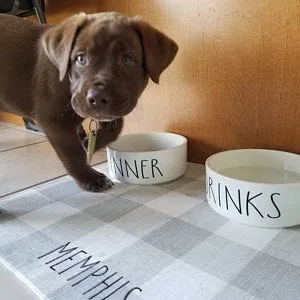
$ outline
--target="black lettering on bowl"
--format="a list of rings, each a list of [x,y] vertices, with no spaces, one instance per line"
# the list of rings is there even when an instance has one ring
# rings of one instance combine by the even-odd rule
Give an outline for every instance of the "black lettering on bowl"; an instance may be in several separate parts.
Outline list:
[[[254,193],[250,191],[246,190],[238,189],[234,189],[220,182],[216,182],[211,176],[207,176],[206,185],[206,192],[208,200],[209,200],[217,206],[221,207],[227,210],[233,210],[237,211],[240,215],[251,216],[249,215],[257,214],[261,218],[268,218],[275,219],[280,218],[281,212],[277,203],[276,202],[280,196],[280,193],[274,192],[270,194],[266,194],[262,192],[258,193]],[[269,201],[274,208],[276,212],[263,212],[259,207],[259,203],[262,201]],[[216,200],[216,199],[218,199],[218,204]]]
[[[114,174],[129,178],[134,177],[138,179],[142,178],[143,179],[155,178],[160,177],[164,177],[163,173],[161,169],[160,164],[158,160],[153,158],[151,159],[147,159],[127,161],[126,159],[116,159],[114,156],[110,155],[110,169]],[[146,170],[149,170],[148,175]]]

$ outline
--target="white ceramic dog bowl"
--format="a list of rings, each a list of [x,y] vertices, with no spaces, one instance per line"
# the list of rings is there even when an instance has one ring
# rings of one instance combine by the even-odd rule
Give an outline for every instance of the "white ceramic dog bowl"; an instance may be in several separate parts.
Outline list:
[[[300,224],[300,156],[295,154],[278,151],[246,149],[244,150],[235,150],[222,152],[209,157],[206,162],[206,181],[207,199],[210,206],[218,213],[230,219],[254,226],[265,227],[286,227]]]
[[[151,132],[153,133],[136,134],[120,136],[118,139],[107,147],[108,160],[110,176],[115,179],[122,182],[132,184],[158,184],[174,180],[181,176],[185,173],[187,165],[187,142],[186,138],[180,135],[166,132]]]

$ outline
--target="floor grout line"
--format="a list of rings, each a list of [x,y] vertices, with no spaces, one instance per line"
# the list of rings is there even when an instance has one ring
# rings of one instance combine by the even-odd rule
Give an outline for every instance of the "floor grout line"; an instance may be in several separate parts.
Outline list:
[[[14,124],[15,123],[10,123],[0,120],[0,125],[4,126],[5,127],[10,128],[19,126],[23,126],[22,125]]]
[[[30,134],[41,136],[46,137],[45,133],[32,130],[30,130],[22,126],[18,126],[13,128],[19,131],[26,132]]]
[[[3,150],[0,151],[0,154],[10,151],[12,151],[18,149],[27,147],[39,144],[49,142],[46,140],[44,141],[42,141],[29,144],[16,147]]]
[[[55,180],[66,176],[69,175],[65,173],[65,174],[51,178],[52,179],[45,180],[40,182],[26,187],[9,193],[8,194],[0,195],[0,201],[3,198],[10,196],[11,196],[18,193],[35,187],[41,185]]]
[[[15,191],[8,193],[9,194],[0,195],[0,200],[6,197],[8,197],[16,194],[23,191],[34,188],[34,187],[47,183],[58,179],[69,175],[66,172],[65,174],[51,178],[52,179],[45,180],[40,182]],[[104,163],[108,161],[107,160],[103,160],[105,161],[94,163],[96,164],[92,164],[92,167],[94,167]]]

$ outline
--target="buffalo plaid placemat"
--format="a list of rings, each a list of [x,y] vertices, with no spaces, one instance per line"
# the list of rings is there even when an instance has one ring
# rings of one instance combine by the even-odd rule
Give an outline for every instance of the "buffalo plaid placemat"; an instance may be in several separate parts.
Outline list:
[[[84,299],[129,299],[197,300],[204,299],[232,300],[251,299],[300,299],[300,226],[287,229],[260,229],[229,221],[212,211],[205,200],[205,181],[204,166],[190,163],[185,176],[171,183],[154,186],[143,186],[125,185],[117,183],[113,189],[104,194],[92,194],[81,191],[70,177],[66,177],[25,191],[0,200],[0,259],[33,288],[45,299],[65,299],[69,300]],[[106,171],[107,166],[103,164],[97,168]]]

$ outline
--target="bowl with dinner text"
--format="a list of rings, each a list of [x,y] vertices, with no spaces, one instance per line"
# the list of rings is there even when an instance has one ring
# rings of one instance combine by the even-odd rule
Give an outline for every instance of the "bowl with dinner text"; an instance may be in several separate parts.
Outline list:
[[[160,184],[174,180],[184,175],[187,167],[187,142],[186,138],[178,134],[163,132],[148,132],[150,133],[133,134],[120,136],[116,141],[107,146],[107,151],[109,171],[111,177],[123,183],[149,185],[150,184]]]

